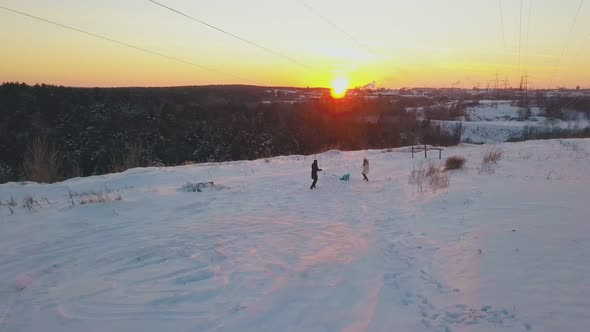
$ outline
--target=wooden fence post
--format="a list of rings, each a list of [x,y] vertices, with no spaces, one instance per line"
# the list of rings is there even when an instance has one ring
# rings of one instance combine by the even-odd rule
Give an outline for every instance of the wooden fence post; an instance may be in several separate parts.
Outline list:
[[[411,148],[412,158],[414,158],[414,146],[413,144]]]
[[[427,158],[427,148],[426,143],[424,146],[425,158]]]

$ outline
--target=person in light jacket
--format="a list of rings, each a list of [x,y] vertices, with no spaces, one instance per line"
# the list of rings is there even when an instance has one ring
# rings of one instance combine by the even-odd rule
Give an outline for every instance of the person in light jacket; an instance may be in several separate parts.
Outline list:
[[[369,181],[369,180],[367,176],[369,172],[369,161],[365,158],[364,157],[362,169],[362,174],[364,178],[363,180],[365,181]]]
[[[310,188],[310,189],[314,189],[316,188],[316,184],[318,180],[318,177],[317,172],[323,170],[318,167],[318,163],[317,160],[314,160],[311,167],[312,168],[311,173],[311,177],[313,180],[313,182]]]

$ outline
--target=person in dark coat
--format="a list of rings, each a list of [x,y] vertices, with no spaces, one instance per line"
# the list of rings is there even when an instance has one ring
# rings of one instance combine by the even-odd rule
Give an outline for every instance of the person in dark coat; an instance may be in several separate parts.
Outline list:
[[[313,182],[310,188],[310,189],[314,189],[316,188],[316,184],[318,180],[318,177],[317,172],[323,170],[318,167],[318,163],[317,160],[314,160],[311,167],[312,168],[311,173],[311,177],[313,180]]]

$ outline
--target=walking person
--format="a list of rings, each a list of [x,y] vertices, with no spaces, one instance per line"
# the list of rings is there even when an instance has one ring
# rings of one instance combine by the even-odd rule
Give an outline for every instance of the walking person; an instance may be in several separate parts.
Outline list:
[[[368,182],[369,180],[367,176],[369,172],[369,161],[365,158],[364,157],[362,169],[362,174],[364,178],[363,180]]]
[[[316,188],[316,184],[318,180],[318,177],[317,172],[323,170],[318,167],[318,163],[317,160],[314,160],[311,167],[312,168],[311,173],[311,177],[313,180],[313,182],[310,188],[310,189],[314,189]]]

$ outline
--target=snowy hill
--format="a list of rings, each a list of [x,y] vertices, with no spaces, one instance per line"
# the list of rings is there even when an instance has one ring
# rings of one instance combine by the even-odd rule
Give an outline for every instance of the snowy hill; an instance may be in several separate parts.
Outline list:
[[[578,132],[590,127],[590,123],[585,114],[573,111],[569,112],[572,118],[568,121],[547,118],[542,110],[538,107],[531,107],[531,116],[527,119],[521,119],[523,109],[517,106],[511,101],[482,100],[479,105],[467,109],[467,121],[462,121],[463,131],[461,138],[461,142],[478,143],[498,143],[521,137],[527,128],[540,132],[550,132],[556,129],[568,130]],[[451,128],[460,121],[437,121],[443,123],[444,127]]]
[[[444,156],[461,155],[468,159],[465,170],[450,171],[450,185],[446,188],[419,188],[407,180],[423,159],[411,159],[407,149],[348,152],[331,151],[315,156],[288,156],[264,160],[129,170],[119,174],[74,179],[53,185],[9,183],[0,186],[0,331],[445,331],[586,331],[590,323],[590,233],[588,225],[590,184],[590,139],[539,141],[500,144],[504,158],[483,168],[481,156],[493,147],[468,145],[445,149]],[[316,190],[310,190],[310,164],[315,157],[322,169]],[[363,156],[371,161],[370,183],[362,182],[360,172]],[[345,172],[352,175],[350,183],[338,180]]]

